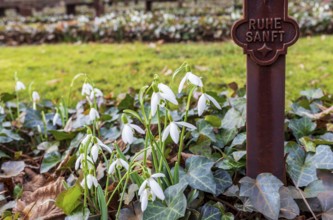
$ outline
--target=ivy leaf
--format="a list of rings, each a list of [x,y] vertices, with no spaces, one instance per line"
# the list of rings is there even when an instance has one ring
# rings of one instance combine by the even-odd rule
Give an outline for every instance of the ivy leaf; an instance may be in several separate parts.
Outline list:
[[[47,172],[54,167],[60,162],[62,158],[60,153],[57,151],[52,151],[54,152],[46,153],[44,156],[41,166],[40,173],[45,173]]]
[[[239,111],[234,108],[230,108],[232,109],[229,109],[222,121],[222,128],[230,130],[233,129],[238,129],[245,126],[246,119],[246,115],[243,113]]]
[[[301,91],[301,95],[306,97],[309,101],[311,101],[315,99],[320,99],[324,96],[323,91],[319,88],[317,89],[312,89],[304,91]]]
[[[18,175],[24,170],[25,166],[25,162],[23,161],[7,161],[3,163],[2,162],[1,169],[3,172],[0,173],[0,178],[10,178]]]
[[[76,136],[76,132],[67,132],[63,130],[50,130],[49,132],[52,134],[57,141],[70,140],[71,140]]]
[[[216,136],[217,140],[215,144],[219,147],[222,148],[229,144],[236,136],[238,134],[238,130],[236,129],[221,129],[221,131]]]
[[[333,153],[328,145],[324,145],[318,146],[315,154],[310,153],[306,154],[304,150],[299,147],[294,150],[289,152],[287,159],[287,169],[289,174],[294,181],[297,186],[300,187],[307,186],[312,182],[318,179],[316,171],[318,169],[333,169]]]
[[[312,122],[311,119],[305,117],[303,118],[290,120],[288,127],[290,128],[294,136],[298,139],[299,139],[305,136],[309,136],[316,128],[316,123]]]
[[[330,192],[320,193],[318,196],[318,198],[320,202],[323,212],[321,216],[322,218],[322,220],[332,220],[333,218],[333,193],[332,191]]]
[[[255,180],[249,177],[244,177],[239,181],[241,185],[240,188],[240,196],[244,196],[249,198],[254,208],[264,215],[270,219],[278,219],[280,208],[280,196],[279,191],[283,183],[277,178],[271,174],[267,173],[264,173],[257,176]]]
[[[200,135],[196,144],[189,147],[189,149],[192,153],[196,155],[200,155],[208,157],[211,156],[212,152],[212,150],[210,146],[211,145],[211,141],[208,137]]]
[[[154,202],[150,202],[145,212],[144,213],[143,219],[148,220],[162,219],[165,220],[176,220],[184,216],[185,214],[187,203],[186,198],[183,192],[185,190],[186,186],[178,184],[177,184],[167,188],[164,193],[165,195],[165,204],[159,201],[155,200]]]
[[[202,119],[200,120],[198,120],[196,124],[197,129],[191,133],[194,138],[199,138],[200,135],[203,135],[209,138],[212,142],[216,142],[216,138],[213,130],[215,129],[211,126],[211,124],[206,121]]]
[[[297,204],[293,198],[288,188],[286,187],[281,187],[279,192],[280,194],[280,202],[281,206],[280,213],[280,217],[288,219],[292,219],[296,218],[299,214],[300,212],[299,208]]]
[[[63,210],[65,214],[69,215],[80,205],[80,201],[82,193],[81,189],[82,189],[80,185],[78,184],[77,184],[72,187],[64,191],[57,196],[56,201],[56,205]]]
[[[221,169],[217,169],[213,174],[216,182],[216,194],[217,196],[225,192],[225,190],[231,186],[232,184],[232,179],[229,173],[228,172]]]
[[[0,159],[3,158],[10,158],[7,154],[0,150]]]
[[[221,220],[222,216],[220,209],[210,204],[206,204],[202,207],[201,212],[202,218],[200,219],[209,220]]]
[[[237,135],[232,142],[231,146],[230,146],[231,148],[237,146],[245,144],[246,140],[246,133],[241,133]]]
[[[190,186],[195,189],[214,194],[216,193],[216,185],[214,177],[212,172],[211,169],[214,163],[214,162],[207,158],[199,156],[195,156],[188,158],[186,161],[186,168],[187,170],[186,179]]]

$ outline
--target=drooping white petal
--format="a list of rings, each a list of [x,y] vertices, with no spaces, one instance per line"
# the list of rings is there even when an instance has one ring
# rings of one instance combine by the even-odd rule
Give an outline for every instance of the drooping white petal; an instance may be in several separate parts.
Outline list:
[[[141,134],[145,134],[145,132],[142,128],[137,125],[133,124],[129,124],[130,128],[131,127],[139,133]]]
[[[58,113],[56,113],[53,118],[52,120],[53,126],[56,126],[58,120],[60,116]]]
[[[211,96],[207,94],[204,95],[215,105],[215,107],[221,110],[221,107],[219,103],[218,103],[216,99]]]
[[[119,160],[122,166],[127,170],[129,169],[129,167],[128,163],[124,160],[120,158]]]
[[[140,195],[141,209],[143,213],[146,209],[148,204],[148,190],[144,190],[142,193],[141,197]]]
[[[167,100],[172,103],[176,105],[178,105],[178,101],[176,99],[175,95],[171,89],[167,86],[164,84],[160,83],[159,85],[158,83],[158,87],[160,91],[160,95],[166,100]]]
[[[183,126],[194,130],[195,129],[197,128],[193,125],[189,123],[185,122],[174,122],[178,125]]]
[[[98,158],[99,148],[97,144],[94,144],[92,147],[91,151],[91,155],[94,162],[96,162],[97,158]]]
[[[83,155],[84,154],[80,154],[75,163],[75,170],[78,170],[80,166]]]
[[[151,102],[151,115],[154,116],[155,116],[156,112],[157,112],[157,108],[160,102],[160,98],[159,94],[154,92],[152,95]]]
[[[86,178],[87,182],[87,186],[89,190],[92,186],[93,182],[93,181],[90,174],[88,174]]]
[[[94,108],[91,108],[89,113],[89,117],[90,121],[93,121],[99,118],[100,118],[98,111]]]
[[[174,142],[174,143],[178,144],[179,140],[179,130],[177,125],[173,122],[171,122],[170,125],[170,135],[172,139]]]
[[[182,89],[183,90],[185,83],[186,82],[188,78],[188,74],[186,74],[181,81],[178,88],[178,93],[181,93]]]
[[[1,105],[0,107],[0,114],[5,114],[5,110],[4,109]]]
[[[132,144],[134,141],[133,131],[131,127],[127,124],[125,124],[123,128],[122,134],[122,138],[125,144]]]
[[[20,81],[17,81],[15,87],[15,91],[17,92],[23,90],[27,89],[26,88],[24,84]]]
[[[162,137],[162,141],[165,141],[169,135],[170,131],[170,125],[169,125],[164,129]]]
[[[206,107],[207,100],[205,94],[202,94],[200,98],[199,97],[198,106],[198,114],[200,117],[203,113]]]
[[[112,146],[111,148],[102,142],[100,139],[96,138],[97,140],[98,145],[105,150],[110,153],[112,152]]]
[[[201,78],[197,76],[190,72],[188,74],[188,79],[192,84],[196,86],[203,87],[203,84]]]
[[[146,188],[148,182],[146,179],[141,185],[138,192],[138,195],[141,195],[142,193]]]
[[[165,198],[163,191],[159,184],[152,178],[150,178],[149,181],[149,185],[154,195],[155,194],[159,199],[164,200]]]
[[[83,140],[82,140],[81,144],[85,145],[88,144],[88,141],[89,143],[92,136],[93,135],[89,134],[88,135],[87,134]]]
[[[164,177],[166,176],[162,173],[156,173],[151,175],[152,178],[157,178]]]
[[[40,101],[40,97],[37,91],[33,91],[32,95],[32,99],[34,103],[36,103]]]
[[[114,174],[116,165],[117,165],[117,161],[114,161],[110,166],[108,172],[110,174]]]
[[[92,181],[94,186],[97,187],[99,183],[98,183],[97,179],[93,176],[92,177]]]
[[[89,96],[91,93],[93,89],[93,87],[88,83],[84,83],[82,87],[82,89],[81,94],[84,95]]]

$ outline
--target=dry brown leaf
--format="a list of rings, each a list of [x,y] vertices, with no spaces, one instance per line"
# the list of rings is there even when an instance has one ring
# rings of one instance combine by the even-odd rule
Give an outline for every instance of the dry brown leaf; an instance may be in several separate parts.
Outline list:
[[[29,220],[38,219],[56,219],[65,216],[61,209],[58,208],[55,204],[55,200],[58,195],[64,190],[63,183],[64,179],[63,177],[59,178],[55,181],[50,181],[47,185],[40,187],[33,191],[29,190],[34,189],[33,184],[39,185],[45,180],[40,174],[32,178],[32,182],[34,183],[29,185],[28,186],[29,191],[24,191],[21,199],[17,201],[17,205],[14,211],[19,212],[23,219]]]

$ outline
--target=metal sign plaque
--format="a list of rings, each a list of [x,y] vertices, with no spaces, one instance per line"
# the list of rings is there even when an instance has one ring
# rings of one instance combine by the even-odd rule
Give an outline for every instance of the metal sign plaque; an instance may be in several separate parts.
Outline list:
[[[288,0],[245,0],[244,5],[244,19],[240,20],[234,24],[232,31],[232,36],[236,44],[237,44],[244,49],[244,53],[250,55],[255,62],[260,65],[271,65],[277,60],[280,55],[286,55],[288,47],[297,41],[299,34],[299,28],[297,23],[292,18],[288,17]]]

